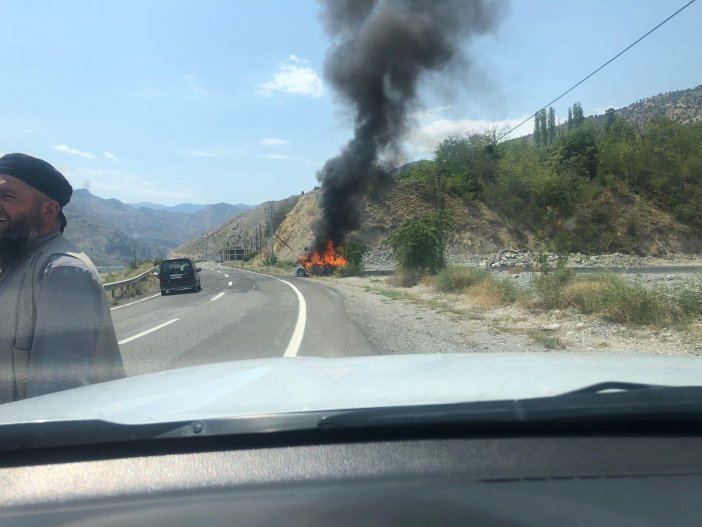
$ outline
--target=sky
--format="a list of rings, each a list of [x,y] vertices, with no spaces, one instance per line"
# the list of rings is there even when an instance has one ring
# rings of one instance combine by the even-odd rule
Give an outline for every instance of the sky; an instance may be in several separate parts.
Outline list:
[[[0,0],[0,153],[23,152],[47,160],[63,172],[75,188],[87,188],[95,195],[131,203],[258,203],[308,191],[318,184],[315,175],[327,159],[336,155],[353,134],[353,115],[324,80],[324,60],[331,43],[319,21],[320,3],[306,0],[149,0],[64,0]],[[403,141],[406,160],[430,159],[434,148],[445,137],[494,129],[505,130],[528,117],[684,5],[688,0],[514,0],[500,4],[503,13],[497,30],[461,44],[466,60],[459,67],[425,77],[410,118],[410,127]],[[602,113],[609,107],[618,108],[655,94],[702,85],[702,46],[698,45],[702,18],[702,1],[699,0],[553,106],[559,119],[564,120],[569,106],[580,101],[586,115]],[[515,136],[531,133],[532,121],[511,134]]]

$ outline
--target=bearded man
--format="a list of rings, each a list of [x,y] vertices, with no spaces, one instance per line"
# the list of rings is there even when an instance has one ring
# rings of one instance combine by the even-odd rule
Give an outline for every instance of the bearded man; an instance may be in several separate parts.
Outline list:
[[[105,293],[97,271],[88,257],[62,235],[67,222],[62,210],[72,196],[72,187],[62,174],[47,162],[27,155],[15,153],[0,157],[0,404],[39,395],[124,377],[124,369]]]

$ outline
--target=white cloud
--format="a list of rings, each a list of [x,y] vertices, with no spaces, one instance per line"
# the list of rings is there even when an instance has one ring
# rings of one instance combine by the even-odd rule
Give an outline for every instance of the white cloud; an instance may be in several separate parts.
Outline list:
[[[455,120],[443,118],[442,113],[451,107],[441,107],[414,113],[412,117],[416,120],[416,125],[410,129],[405,140],[405,147],[412,158],[431,155],[438,144],[450,136],[454,136],[475,133],[482,133],[488,130],[496,129],[499,134],[504,133],[521,122],[523,118],[494,121],[462,119]]]
[[[306,59],[304,59],[299,57],[294,54],[290,54],[287,59],[291,62],[302,63],[307,64],[310,62]]]
[[[199,158],[222,158],[226,154],[225,150],[221,147],[216,147],[211,149],[203,150],[197,149],[181,151],[179,153],[190,157]]]
[[[613,105],[609,104],[609,105],[594,108],[594,115],[598,115],[603,114],[609,109],[615,109],[617,108]]]
[[[290,156],[275,154],[270,154],[268,155],[263,156],[268,159],[281,160],[288,160]]]
[[[286,145],[290,144],[290,142],[286,140],[277,138],[264,138],[259,141],[259,145],[266,146],[271,146]]]
[[[105,198],[116,198],[126,203],[138,201],[175,201],[193,198],[193,190],[186,188],[166,188],[162,185],[157,185],[143,177],[119,169],[94,169],[82,167],[74,168],[57,167],[67,178],[74,188],[87,188],[93,193]]]
[[[293,63],[280,64],[277,72],[271,81],[257,85],[257,90],[256,94],[260,96],[269,97],[278,92],[309,96],[317,98],[322,96],[324,92],[323,82],[314,70],[308,66],[301,66],[296,64],[305,64],[308,62],[294,55],[289,55],[289,61]]]
[[[105,151],[104,154],[104,158],[111,161],[119,161],[119,159],[113,154],[111,152]]]
[[[209,92],[196,83],[196,75],[192,74],[186,74],[183,78],[186,82],[186,83],[190,90],[199,95],[204,96],[208,96]]]
[[[97,159],[95,155],[89,152],[81,151],[77,149],[69,147],[65,144],[61,144],[57,145],[53,145],[51,148],[57,151],[85,158],[86,159],[94,160]]]

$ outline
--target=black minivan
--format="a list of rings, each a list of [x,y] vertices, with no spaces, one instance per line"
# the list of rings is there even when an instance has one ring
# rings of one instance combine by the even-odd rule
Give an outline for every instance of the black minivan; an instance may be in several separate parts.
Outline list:
[[[160,281],[160,288],[162,296],[174,291],[181,291],[188,290],[196,292],[201,290],[200,277],[200,268],[195,266],[189,258],[177,258],[162,261],[157,275]]]

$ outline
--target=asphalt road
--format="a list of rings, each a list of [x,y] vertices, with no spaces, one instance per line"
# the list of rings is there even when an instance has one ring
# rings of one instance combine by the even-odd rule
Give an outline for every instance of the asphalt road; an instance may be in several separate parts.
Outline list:
[[[197,293],[184,292],[163,296],[159,294],[113,308],[112,315],[126,370],[129,376],[201,364],[253,358],[308,356],[330,357],[374,354],[375,350],[358,327],[345,313],[342,297],[337,291],[311,279],[288,276],[266,275],[223,267],[213,263],[203,263],[201,275],[202,291]]]

